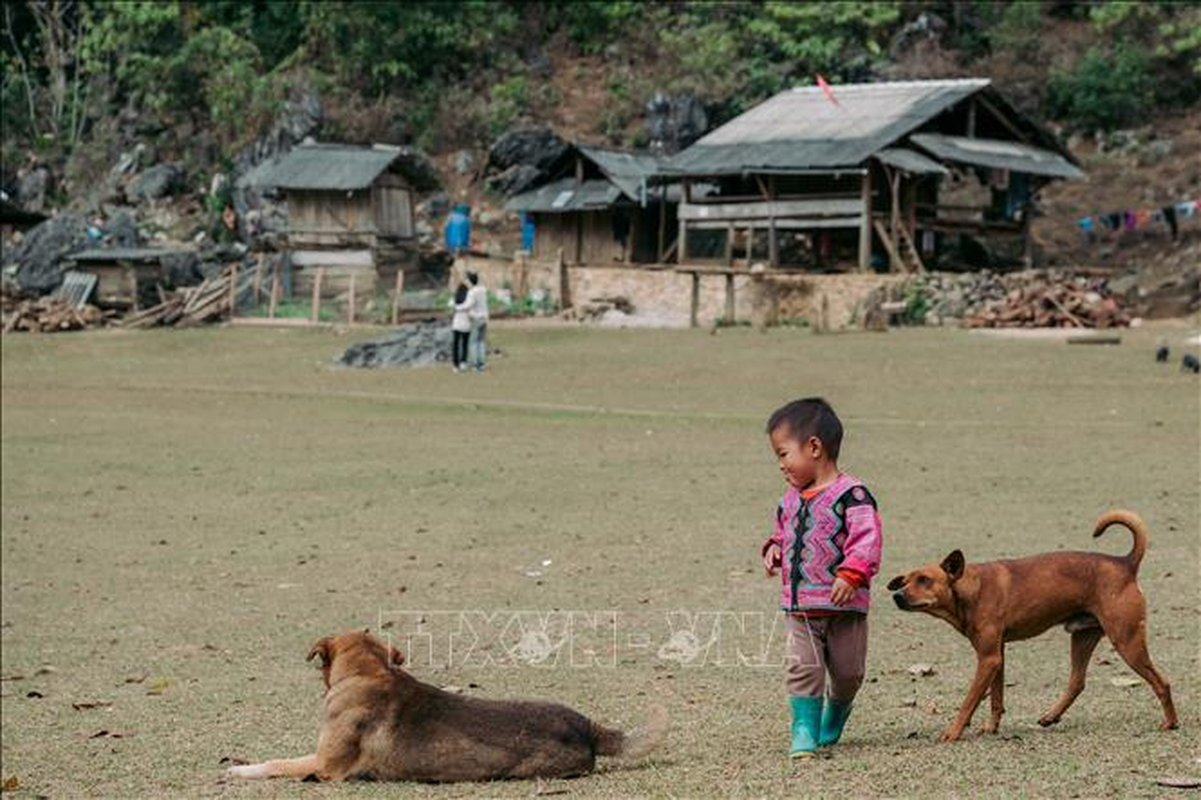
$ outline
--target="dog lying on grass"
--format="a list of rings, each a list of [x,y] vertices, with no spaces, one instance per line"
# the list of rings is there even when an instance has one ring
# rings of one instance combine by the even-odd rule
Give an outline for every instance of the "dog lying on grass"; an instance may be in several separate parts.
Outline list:
[[[1092,535],[1099,536],[1112,524],[1121,524],[1131,531],[1135,544],[1125,557],[1083,552],[1060,552],[1015,559],[966,565],[962,552],[956,549],[939,564],[930,564],[893,579],[888,585],[898,607],[906,611],[920,611],[945,620],[970,640],[977,654],[977,668],[973,682],[955,720],[940,737],[942,741],[958,740],[986,693],[991,697],[991,717],[984,732],[996,732],[1003,714],[1004,643],[1034,637],[1061,623],[1071,635],[1071,672],[1066,692],[1038,723],[1045,727],[1057,723],[1083,689],[1092,652],[1104,634],[1128,665],[1150,685],[1163,707],[1162,731],[1178,727],[1169,684],[1152,663],[1146,644],[1146,604],[1136,576],[1148,542],[1146,525],[1130,511],[1110,511],[1099,518]]]
[[[354,778],[435,782],[474,781],[514,778],[560,778],[578,776],[593,770],[597,756],[640,757],[660,744],[669,726],[665,709],[656,706],[646,727],[628,733],[604,727],[563,705],[540,702],[491,700],[455,695],[416,680],[401,669],[405,658],[399,651],[364,631],[323,638],[314,645],[307,659],[320,658],[326,688],[323,717],[315,755],[230,767],[228,775],[240,778],[292,777],[336,781]]]

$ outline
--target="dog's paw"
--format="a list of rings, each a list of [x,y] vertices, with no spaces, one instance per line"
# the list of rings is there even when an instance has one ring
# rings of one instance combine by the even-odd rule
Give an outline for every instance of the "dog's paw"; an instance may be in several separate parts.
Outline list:
[[[948,743],[956,741],[960,738],[961,732],[952,728],[946,730],[938,737],[937,741],[941,743]]]
[[[1042,727],[1046,728],[1057,724],[1061,719],[1057,716],[1046,715],[1038,720],[1038,724]]]

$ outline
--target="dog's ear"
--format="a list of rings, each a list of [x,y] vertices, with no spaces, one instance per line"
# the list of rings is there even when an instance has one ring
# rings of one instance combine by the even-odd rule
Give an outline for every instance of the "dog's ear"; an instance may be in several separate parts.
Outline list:
[[[401,667],[405,662],[405,657],[403,653],[396,648],[389,644],[386,645],[388,656],[388,662],[391,667]]]
[[[895,577],[888,583],[886,588],[890,591],[895,591],[905,586],[906,578],[903,574]]]
[[[323,637],[314,644],[306,657],[306,661],[311,661],[316,657],[320,656],[323,667],[330,663],[331,649],[333,637]]]
[[[962,576],[965,568],[965,558],[962,552],[957,549],[950,553],[942,562],[940,566],[948,576],[953,583]]]

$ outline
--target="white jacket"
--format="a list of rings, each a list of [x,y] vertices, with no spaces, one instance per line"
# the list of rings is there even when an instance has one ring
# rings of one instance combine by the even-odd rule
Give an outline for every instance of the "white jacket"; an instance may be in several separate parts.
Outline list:
[[[453,298],[448,302],[448,306],[453,309],[452,324],[452,330],[458,332],[469,332],[471,328],[471,321],[469,313],[472,305],[470,297],[460,304],[456,304]]]
[[[468,306],[468,312],[472,323],[476,324],[488,322],[489,317],[487,290],[485,286],[481,284],[477,284],[469,289],[466,305]]]

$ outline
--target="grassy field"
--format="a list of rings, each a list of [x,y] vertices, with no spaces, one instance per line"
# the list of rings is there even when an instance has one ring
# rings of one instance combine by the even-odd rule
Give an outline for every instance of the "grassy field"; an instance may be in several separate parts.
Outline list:
[[[2,771],[25,795],[303,797],[602,795],[977,796],[1156,796],[1158,777],[1199,775],[1198,563],[1201,383],[1150,357],[1157,330],[1129,331],[1121,347],[1075,347],[1051,341],[1012,341],[941,329],[819,337],[802,330],[644,331],[497,327],[491,338],[504,352],[483,375],[453,375],[448,368],[378,372],[338,370],[328,364],[361,333],[241,328],[3,338]],[[449,786],[222,782],[223,760],[301,755],[314,749],[321,680],[303,658],[317,637],[368,625],[402,639],[423,615],[431,639],[405,638],[417,677],[489,697],[552,697],[609,724],[635,725],[653,702],[666,705],[675,723],[666,746],[646,763],[608,762],[593,776],[571,781]],[[869,674],[844,740],[829,759],[790,765],[779,654],[777,586],[760,573],[758,550],[783,487],[761,426],[773,407],[807,393],[831,399],[848,428],[841,466],[868,481],[886,520],[884,565],[870,620]],[[965,693],[975,662],[970,646],[943,622],[896,611],[883,588],[887,578],[959,547],[971,561],[1061,549],[1129,550],[1125,532],[1089,539],[1095,517],[1115,505],[1139,511],[1153,530],[1140,578],[1149,602],[1150,652],[1173,686],[1183,730],[1159,733],[1159,704],[1105,642],[1096,650],[1089,687],[1056,729],[1034,724],[1067,682],[1069,641],[1058,629],[1007,651],[1008,713],[999,736],[935,745]],[[530,664],[506,655],[515,643],[556,642],[564,619],[584,622],[571,639],[575,657]],[[689,627],[707,648],[691,663],[660,649]],[[450,659],[440,649],[457,619],[469,622]],[[934,674],[916,678],[907,669],[918,662],[934,665]]]

